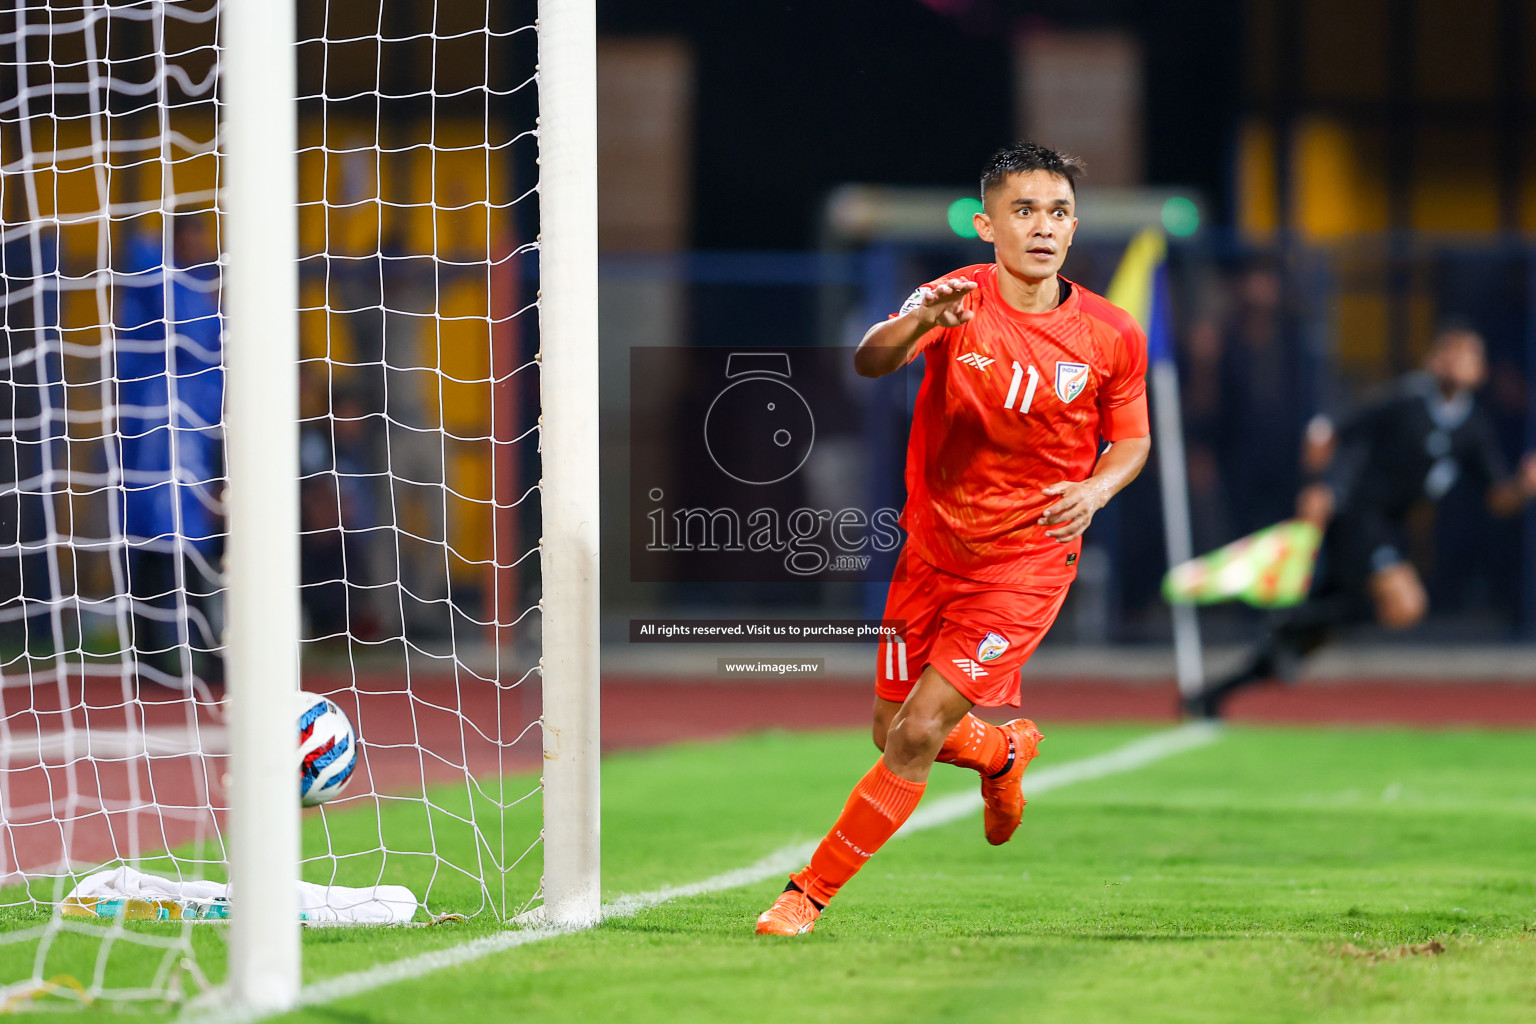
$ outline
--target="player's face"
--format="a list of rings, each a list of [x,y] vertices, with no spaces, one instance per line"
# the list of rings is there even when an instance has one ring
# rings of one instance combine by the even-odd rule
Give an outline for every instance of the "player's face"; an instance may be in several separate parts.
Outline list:
[[[987,195],[984,212],[976,214],[974,221],[979,237],[995,246],[997,262],[1010,274],[1032,280],[1045,280],[1056,274],[1062,265],[1076,229],[1075,200],[1070,182],[1064,177],[1045,171],[1013,173]]]
[[[1468,332],[1460,332],[1441,338],[1430,360],[1429,370],[1446,389],[1461,391],[1474,391],[1481,387],[1486,380],[1487,368],[1484,344],[1478,335]]]

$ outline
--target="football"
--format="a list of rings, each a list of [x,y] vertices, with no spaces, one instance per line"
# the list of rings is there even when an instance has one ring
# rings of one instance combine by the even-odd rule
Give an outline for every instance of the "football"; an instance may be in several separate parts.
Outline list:
[[[332,800],[344,790],[357,765],[357,744],[354,729],[346,713],[334,702],[323,696],[301,691],[298,696],[298,747],[300,799],[303,806],[312,807]]]

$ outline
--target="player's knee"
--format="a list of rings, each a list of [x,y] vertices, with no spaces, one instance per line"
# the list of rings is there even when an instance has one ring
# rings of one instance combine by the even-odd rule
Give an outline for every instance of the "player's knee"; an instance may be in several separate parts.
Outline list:
[[[1422,587],[1416,581],[1398,580],[1392,586],[1381,590],[1377,596],[1377,619],[1385,628],[1397,630],[1410,628],[1422,620],[1427,610],[1427,597]]]
[[[1399,590],[1378,603],[1378,619],[1385,628],[1396,630],[1407,629],[1419,623],[1424,617],[1427,611],[1427,598],[1421,586]]]
[[[1389,567],[1378,573],[1372,581],[1372,589],[1376,605],[1377,619],[1382,626],[1396,630],[1412,627],[1422,620],[1427,611],[1428,599],[1421,581],[1410,566],[1403,564]]]
[[[896,703],[877,698],[872,714],[872,728],[871,733],[874,744],[879,750],[884,751],[888,741],[888,736],[895,714],[899,707]]]
[[[898,765],[913,764],[933,758],[924,758],[924,746],[918,737],[898,726],[891,729],[882,752],[889,763]]]
[[[920,759],[925,756],[929,759],[936,755],[944,740],[943,724],[937,717],[918,713],[908,713],[901,716],[889,729],[882,750],[897,756],[904,761]]]

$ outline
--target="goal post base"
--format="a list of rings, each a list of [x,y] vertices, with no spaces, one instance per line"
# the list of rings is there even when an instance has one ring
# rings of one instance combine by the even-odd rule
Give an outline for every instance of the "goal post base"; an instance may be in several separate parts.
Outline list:
[[[521,928],[563,931],[577,931],[594,927],[601,923],[603,916],[601,906],[594,899],[591,906],[552,908],[546,904],[535,907],[513,917],[511,923]]]

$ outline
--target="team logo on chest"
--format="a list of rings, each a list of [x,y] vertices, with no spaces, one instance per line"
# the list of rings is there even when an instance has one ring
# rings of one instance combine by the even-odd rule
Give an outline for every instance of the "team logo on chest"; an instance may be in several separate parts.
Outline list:
[[[1070,403],[1084,391],[1090,379],[1090,368],[1088,364],[1082,363],[1058,361],[1056,365],[1055,390],[1061,401],[1065,404]]]

